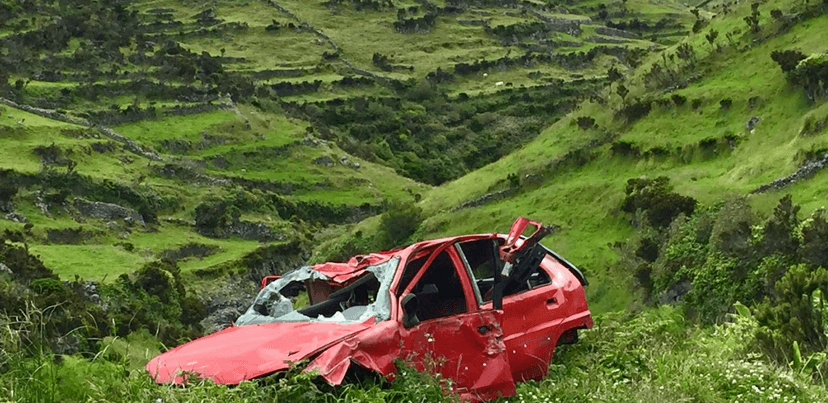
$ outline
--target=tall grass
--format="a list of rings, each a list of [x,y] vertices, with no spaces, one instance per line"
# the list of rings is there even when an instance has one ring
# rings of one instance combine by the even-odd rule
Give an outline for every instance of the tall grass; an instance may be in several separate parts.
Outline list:
[[[814,381],[811,374],[771,364],[753,347],[757,323],[749,316],[732,316],[729,321],[712,327],[698,327],[687,322],[678,307],[663,306],[636,314],[616,313],[598,316],[594,329],[582,332],[582,339],[576,345],[559,347],[546,379],[518,384],[517,396],[501,400],[505,402],[758,402],[828,402],[828,389],[823,381]],[[32,307],[17,317],[0,316],[0,401],[19,402],[215,402],[229,403],[258,401],[285,402],[445,402],[457,400],[437,378],[415,372],[399,362],[397,379],[390,384],[371,375],[339,387],[329,387],[313,373],[303,373],[300,366],[285,373],[231,387],[216,385],[204,380],[195,380],[185,386],[156,385],[143,369],[128,362],[127,355],[111,351],[108,343],[97,354],[86,356],[54,355],[42,341],[43,312]]]
[[[226,403],[262,401],[273,402],[399,402],[425,401],[430,402],[453,401],[453,396],[443,396],[443,384],[437,379],[410,369],[400,362],[398,379],[390,384],[372,375],[337,388],[327,385],[313,372],[303,373],[301,367],[256,381],[248,381],[233,387],[218,385],[206,380],[194,380],[185,386],[157,385],[142,367],[148,357],[129,353],[130,345],[119,345],[117,338],[108,338],[97,353],[84,355],[62,355],[53,353],[44,334],[50,309],[39,309],[30,305],[26,311],[14,316],[0,314],[0,401],[28,403],[85,402],[219,402]],[[144,332],[134,338],[126,337],[139,349],[144,348],[149,336]]]

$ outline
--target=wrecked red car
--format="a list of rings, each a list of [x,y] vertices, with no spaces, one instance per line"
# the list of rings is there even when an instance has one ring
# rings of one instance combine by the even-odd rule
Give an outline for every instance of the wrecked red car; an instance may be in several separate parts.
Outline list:
[[[576,342],[578,330],[593,327],[583,287],[588,282],[575,266],[537,242],[550,231],[539,223],[519,217],[508,234],[467,235],[420,242],[403,248],[351,258],[347,263],[325,263],[299,269],[278,278],[265,278],[262,289],[250,308],[230,327],[168,351],[152,359],[145,367],[158,383],[182,383],[192,373],[220,384],[235,384],[287,369],[292,363],[307,359],[306,371],[316,370],[323,379],[333,385],[341,384],[350,370],[373,370],[391,381],[396,373],[395,358],[403,359],[421,371],[437,372],[451,381],[451,388],[465,400],[482,401],[515,394],[515,382],[545,377],[556,345]],[[294,304],[307,295],[307,305],[294,309]],[[535,231],[528,237],[520,235],[533,226]]]

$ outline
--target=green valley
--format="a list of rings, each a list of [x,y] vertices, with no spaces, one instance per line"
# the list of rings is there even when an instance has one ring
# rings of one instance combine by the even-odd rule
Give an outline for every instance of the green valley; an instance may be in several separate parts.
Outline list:
[[[828,287],[828,87],[828,1],[545,0],[122,0],[90,1],[0,0],[0,402],[94,401],[454,401],[446,381],[399,366],[400,376],[391,384],[371,378],[336,389],[298,370],[229,388],[197,380],[184,387],[158,386],[142,369],[151,356],[226,324],[247,308],[262,276],[442,236],[505,231],[518,215],[553,226],[543,242],[583,270],[590,282],[586,294],[597,325],[572,346],[560,346],[546,379],[518,384],[518,395],[502,401],[750,401],[819,402],[828,399],[828,312],[823,303]]]

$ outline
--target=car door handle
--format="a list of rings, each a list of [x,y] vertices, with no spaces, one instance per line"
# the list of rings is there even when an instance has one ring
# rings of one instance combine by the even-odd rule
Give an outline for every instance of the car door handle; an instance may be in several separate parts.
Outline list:
[[[554,297],[547,299],[546,302],[547,306],[549,306],[557,304],[557,299]]]

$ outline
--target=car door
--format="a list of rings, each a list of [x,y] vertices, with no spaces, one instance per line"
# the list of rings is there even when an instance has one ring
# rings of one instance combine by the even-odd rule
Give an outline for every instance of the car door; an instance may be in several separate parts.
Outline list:
[[[561,314],[560,308],[564,298],[561,288],[551,280],[550,274],[540,265],[533,274],[525,288],[520,289],[513,294],[503,296],[503,325],[506,345],[512,365],[513,375],[517,380],[542,379],[547,373],[558,338],[564,329],[560,328],[566,316]],[[552,259],[547,256],[544,260]]]
[[[515,394],[515,388],[505,347],[501,325],[501,312],[490,309],[480,309],[465,270],[459,270],[463,265],[456,251],[447,245],[422,258],[427,262],[410,262],[414,267],[423,264],[418,273],[401,285],[402,290],[399,294],[401,315],[407,315],[408,321],[402,320],[403,357],[418,369],[441,375],[451,381],[451,389],[460,394],[461,398],[478,401],[494,399],[500,396],[510,396]],[[403,304],[412,300],[417,301],[416,308],[408,307],[410,311],[406,314]]]
[[[558,336],[562,316],[559,309],[563,297],[559,287],[551,281],[549,273],[542,267],[536,267],[525,283],[507,289],[502,301],[503,306],[501,326],[514,380],[540,379],[546,374]],[[492,290],[496,276],[500,276],[504,262],[497,257],[497,252],[504,243],[504,239],[493,236],[487,238],[462,241],[457,244],[457,249],[473,282],[477,285],[482,296],[481,303],[484,309],[492,307]],[[546,266],[550,263],[548,255],[541,266]]]

